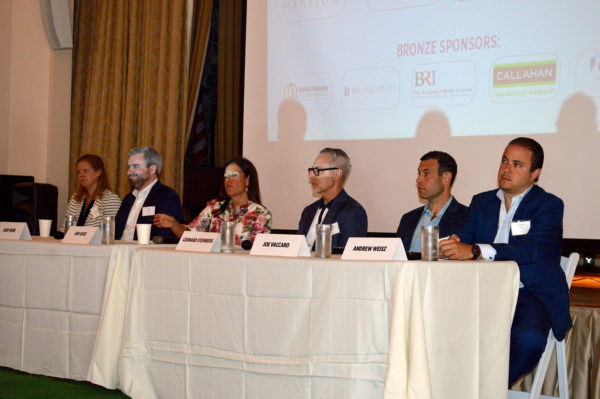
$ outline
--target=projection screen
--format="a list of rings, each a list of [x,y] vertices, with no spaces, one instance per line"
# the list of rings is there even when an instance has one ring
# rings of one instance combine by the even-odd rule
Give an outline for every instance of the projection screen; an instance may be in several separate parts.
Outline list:
[[[322,147],[341,147],[351,156],[352,170],[346,190],[367,209],[370,232],[395,232],[402,214],[421,205],[414,184],[420,156],[433,149],[448,152],[458,161],[458,173],[452,194],[467,206],[473,194],[497,187],[496,176],[504,145],[516,136],[530,136],[541,143],[547,155],[539,184],[565,201],[564,236],[571,238],[599,238],[600,212],[586,207],[600,197],[600,162],[596,153],[600,143],[598,106],[600,99],[600,1],[570,1],[380,0],[248,0],[244,116],[244,153],[258,168],[264,205],[273,212],[273,228],[296,229],[302,208],[313,201],[305,172]]]

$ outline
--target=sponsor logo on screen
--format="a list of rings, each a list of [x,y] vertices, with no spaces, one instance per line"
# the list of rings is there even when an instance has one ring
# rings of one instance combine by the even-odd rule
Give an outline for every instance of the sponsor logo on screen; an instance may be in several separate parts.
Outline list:
[[[414,83],[415,87],[428,86],[435,86],[436,79],[435,78],[436,73],[435,69],[430,71],[416,71],[414,75],[415,79]]]
[[[328,75],[323,73],[312,73],[308,74],[296,74],[286,76],[282,88],[282,94],[283,100],[292,100],[300,102],[304,107],[307,112],[324,112],[328,110],[330,105],[330,80]]]
[[[556,84],[557,74],[557,64],[556,60],[541,61],[509,64],[504,64],[494,65],[493,72],[493,87],[506,87],[552,85]]]
[[[592,97],[600,97],[600,49],[592,49],[582,52],[578,57],[576,71],[576,90]]]
[[[364,110],[387,109],[393,108],[398,103],[400,82],[398,73],[395,68],[387,67],[373,68],[346,71],[342,79],[342,102],[344,107],[349,110]]]
[[[345,5],[345,0],[277,0],[277,13],[280,19],[287,22],[296,21],[330,18],[340,15]]]
[[[419,107],[427,107],[447,105],[464,105],[471,102],[475,94],[475,67],[473,63],[469,61],[459,61],[455,62],[449,62],[418,65],[413,72],[412,85],[412,95],[413,103]]]
[[[284,86],[283,91],[284,89],[284,99],[287,100],[296,100],[297,98],[298,89],[296,85],[293,83],[289,83]]]
[[[368,0],[368,6],[371,10],[376,11],[381,11],[397,9],[412,7],[424,6],[434,4],[439,2],[439,0]]]
[[[348,98],[352,96],[363,96],[374,97],[391,93],[397,92],[397,87],[394,85],[385,85],[381,84],[376,86],[344,86],[344,97]]]
[[[555,55],[549,54],[544,54],[540,55],[534,55],[506,57],[497,60],[492,64],[491,79],[491,97],[498,102],[508,102],[537,101],[551,99],[558,93],[558,76],[559,60]]]

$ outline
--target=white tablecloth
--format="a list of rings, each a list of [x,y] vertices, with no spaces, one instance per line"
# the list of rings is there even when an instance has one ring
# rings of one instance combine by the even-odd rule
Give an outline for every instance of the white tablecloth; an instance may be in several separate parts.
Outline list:
[[[150,398],[287,398],[419,398],[506,398],[510,325],[518,290],[518,267],[512,262],[351,262],[337,260],[268,258],[238,255],[200,254],[154,249],[137,250],[133,261],[123,333],[118,378],[118,388],[135,399]]]
[[[46,239],[35,237],[33,241],[0,240],[0,365],[32,373],[79,380],[87,379],[100,316],[103,306],[106,283],[112,281],[112,273],[118,265],[129,270],[130,260],[136,247],[132,245],[68,245],[50,238]]]

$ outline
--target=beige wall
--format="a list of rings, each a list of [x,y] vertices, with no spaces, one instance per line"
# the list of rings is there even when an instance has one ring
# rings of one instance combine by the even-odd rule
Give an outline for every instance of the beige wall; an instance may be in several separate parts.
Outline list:
[[[0,174],[33,175],[36,182],[53,184],[59,188],[59,221],[62,217],[68,198],[68,178],[71,72],[71,50],[52,50],[47,41],[43,27],[39,0],[0,0]]]
[[[7,1],[0,1],[0,173],[4,173],[7,169],[8,163],[8,137],[9,115],[9,100],[10,78],[10,60],[11,38],[11,2]]]

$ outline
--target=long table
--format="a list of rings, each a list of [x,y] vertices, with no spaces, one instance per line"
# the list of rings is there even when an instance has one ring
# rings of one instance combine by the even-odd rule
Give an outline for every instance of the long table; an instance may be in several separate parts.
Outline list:
[[[28,241],[0,241],[0,365],[32,373],[89,381],[111,388],[118,388],[134,398],[253,397],[314,398],[318,397],[385,398],[504,397],[506,390],[509,327],[517,291],[518,269],[513,262],[350,262],[337,259],[251,257],[243,254],[202,254],[133,245],[66,245],[51,239]]]
[[[111,246],[93,245],[88,246],[63,244],[51,238],[43,239],[35,236],[33,241],[0,240],[0,365],[31,373],[78,380],[87,380],[99,322],[104,305],[107,282],[112,282],[115,269],[128,270],[136,245],[115,245]],[[111,290],[118,289],[115,284]]]
[[[90,380],[112,388],[117,387],[133,398],[343,398],[505,398],[508,375],[508,352],[510,327],[518,290],[519,270],[514,262],[358,262],[335,259],[250,257],[246,255],[200,254],[164,249],[138,249],[132,263],[124,320],[113,317],[104,318],[99,330],[99,340],[107,333],[122,328],[122,346],[106,345],[96,348],[92,361],[100,378]],[[111,373],[108,359],[119,358],[118,373]]]

